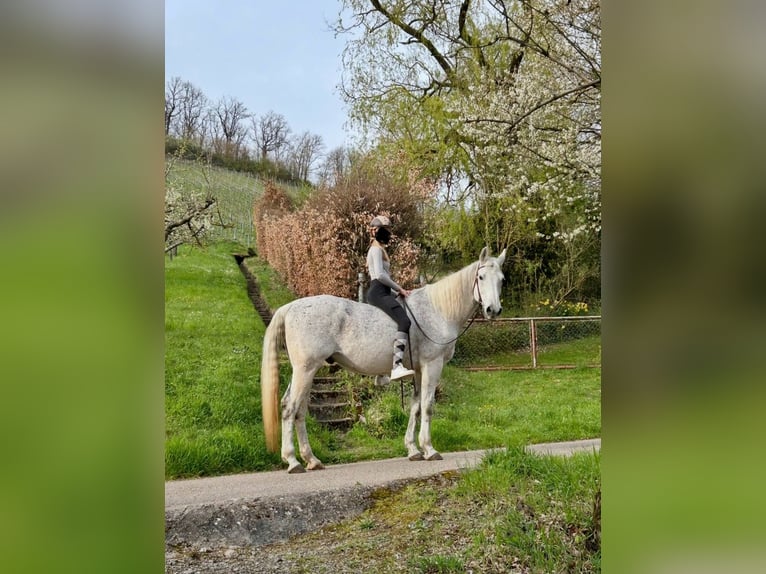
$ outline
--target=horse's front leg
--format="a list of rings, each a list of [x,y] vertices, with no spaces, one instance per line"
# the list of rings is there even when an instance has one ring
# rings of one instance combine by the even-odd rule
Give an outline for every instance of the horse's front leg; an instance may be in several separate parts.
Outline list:
[[[443,363],[440,359],[427,364],[423,368],[423,386],[421,398],[421,423],[419,435],[419,442],[424,456],[426,460],[441,460],[442,456],[433,448],[431,441],[431,419],[434,411],[435,395],[436,388],[440,379]]]
[[[415,430],[417,423],[417,419],[420,412],[421,373],[416,371],[412,395],[410,405],[410,414],[407,429],[404,440],[404,443],[408,453],[408,457],[410,461],[423,460],[423,455],[416,445],[415,438]]]

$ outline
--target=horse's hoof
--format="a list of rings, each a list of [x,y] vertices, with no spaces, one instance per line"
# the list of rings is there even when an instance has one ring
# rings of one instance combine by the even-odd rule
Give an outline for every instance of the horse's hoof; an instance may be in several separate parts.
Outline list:
[[[443,460],[443,458],[438,452],[434,452],[433,454],[427,457],[427,461]]]
[[[409,455],[408,458],[411,461],[420,461],[424,460],[424,455],[420,452],[416,452],[416,453]]]
[[[299,463],[294,464],[288,468],[288,473],[290,474],[305,473],[306,471],[304,467]]]
[[[307,470],[321,470],[325,469],[325,467],[321,461],[318,461],[307,464]]]

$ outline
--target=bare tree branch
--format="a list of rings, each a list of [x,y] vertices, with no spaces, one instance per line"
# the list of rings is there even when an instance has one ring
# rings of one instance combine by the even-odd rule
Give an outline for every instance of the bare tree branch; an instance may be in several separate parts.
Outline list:
[[[372,5],[390,22],[395,25],[414,39],[420,44],[425,47],[446,74],[448,78],[454,78],[454,70],[451,64],[447,60],[428,38],[424,35],[422,31],[413,28],[386,10],[381,4],[379,0],[371,0]]]

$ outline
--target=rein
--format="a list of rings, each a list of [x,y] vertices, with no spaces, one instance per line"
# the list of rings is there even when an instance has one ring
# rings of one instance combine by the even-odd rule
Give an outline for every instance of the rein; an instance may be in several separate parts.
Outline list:
[[[441,345],[448,345],[458,340],[467,330],[471,326],[475,319],[476,313],[474,310],[470,321],[466,327],[453,339],[443,343],[435,341],[427,334],[417,320],[417,319],[409,306],[406,302],[406,297],[400,297],[405,308],[409,313],[418,328],[425,337],[434,344]],[[474,280],[473,288],[475,287],[479,296],[479,301],[475,303],[481,308],[483,301],[480,289],[478,283],[478,276],[479,270],[484,266],[478,266]],[[410,346],[410,356],[411,354],[411,344]]]
[[[446,345],[450,344],[455,341],[464,334],[471,325],[475,319],[475,310],[470,321],[466,327],[454,338],[446,342],[439,342],[435,341],[425,332],[415,316],[411,309],[407,304],[405,298],[402,298],[402,302],[412,318],[414,322],[418,328],[421,332],[428,340],[437,345]]]

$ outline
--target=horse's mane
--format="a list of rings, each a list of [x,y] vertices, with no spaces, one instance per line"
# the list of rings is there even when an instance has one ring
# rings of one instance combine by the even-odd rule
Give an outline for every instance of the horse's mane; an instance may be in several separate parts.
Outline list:
[[[449,321],[457,321],[464,320],[474,303],[472,293],[478,262],[473,262],[464,268],[449,275],[432,284],[425,286],[425,292],[429,300],[440,313]],[[466,298],[466,293],[470,294]]]

